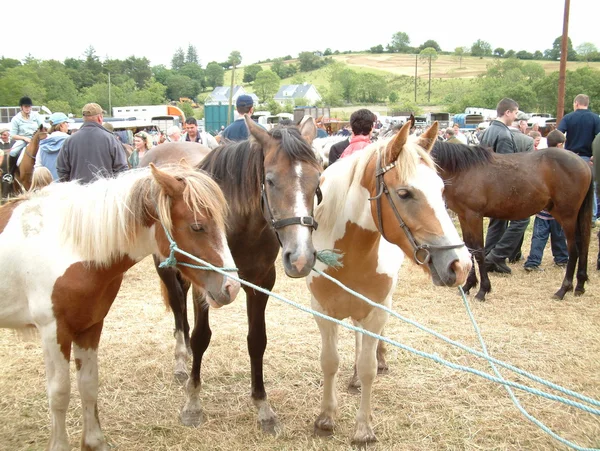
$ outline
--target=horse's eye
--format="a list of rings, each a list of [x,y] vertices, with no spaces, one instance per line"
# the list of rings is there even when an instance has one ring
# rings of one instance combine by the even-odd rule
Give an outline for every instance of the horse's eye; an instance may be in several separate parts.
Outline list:
[[[401,199],[408,199],[411,197],[411,193],[406,189],[400,189],[396,191],[398,195]]]
[[[202,224],[195,223],[195,224],[190,225],[191,230],[194,232],[203,232],[204,230],[204,228]]]
[[[266,184],[270,187],[274,187],[275,184],[274,184],[273,180],[269,179],[266,179]]]

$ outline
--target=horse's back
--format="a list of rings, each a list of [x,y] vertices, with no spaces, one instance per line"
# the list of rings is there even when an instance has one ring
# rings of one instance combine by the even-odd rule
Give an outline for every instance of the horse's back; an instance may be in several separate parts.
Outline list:
[[[206,155],[211,152],[211,149],[201,144],[190,142],[168,142],[158,145],[149,150],[142,158],[140,162],[140,166],[147,166],[151,163],[157,166],[168,164],[174,164],[179,163],[183,158],[189,164],[194,167],[199,165]]]

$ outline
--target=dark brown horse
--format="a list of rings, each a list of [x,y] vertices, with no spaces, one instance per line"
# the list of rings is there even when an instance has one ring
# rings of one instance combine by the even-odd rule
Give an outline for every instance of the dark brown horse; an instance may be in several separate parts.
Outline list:
[[[316,134],[313,120],[301,128],[277,128],[268,132],[246,117],[251,136],[249,141],[225,143],[207,154],[197,167],[208,173],[221,187],[229,205],[227,240],[241,278],[269,290],[274,286],[276,277],[275,261],[280,250],[286,275],[293,277],[305,277],[315,264],[316,253],[312,243],[312,229],[318,227],[312,216],[320,175],[320,167],[309,143]],[[187,425],[197,425],[202,422],[203,416],[199,397],[201,380],[200,375],[202,357],[210,342],[209,310],[205,306],[203,294],[193,291],[195,325],[190,341],[186,301],[189,285],[175,269],[163,268],[158,270],[163,284],[163,296],[167,297],[175,318],[176,356],[175,376],[182,380],[187,378],[186,362],[187,354],[186,343],[191,346],[193,358],[191,374],[186,383],[186,401],[181,413],[181,421]],[[258,419],[264,432],[274,433],[279,429],[277,417],[268,403],[263,377],[263,357],[267,342],[265,323],[265,312],[268,296],[245,286],[249,326],[247,339],[251,365],[251,397],[258,410]],[[143,158],[142,165],[151,160],[157,164],[176,162],[206,153],[206,147],[193,143],[165,143],[154,148]]]
[[[569,251],[569,258],[564,279],[560,288],[555,294],[555,298],[562,299],[566,293],[573,290],[573,278],[578,259],[576,295],[584,294],[584,285],[587,280],[587,262],[590,239],[593,195],[592,174],[588,164],[572,152],[554,148],[531,152],[504,155],[493,153],[490,149],[443,142],[437,142],[431,155],[439,166],[439,172],[445,183],[445,197],[448,207],[458,215],[464,240],[477,260],[481,277],[480,289],[475,298],[485,300],[485,294],[492,290],[484,262],[483,237],[483,217],[489,217],[506,220],[514,220],[526,218],[544,209],[550,212],[564,229]],[[474,265],[464,287],[466,293],[478,283]]]

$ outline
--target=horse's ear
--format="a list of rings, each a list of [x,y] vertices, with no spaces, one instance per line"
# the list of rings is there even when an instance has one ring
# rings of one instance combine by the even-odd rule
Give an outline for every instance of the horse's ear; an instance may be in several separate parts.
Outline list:
[[[406,122],[388,145],[386,152],[386,165],[393,163],[396,161],[406,142],[410,133],[410,129],[411,127],[410,122]]]
[[[438,135],[438,123],[436,120],[426,131],[419,136],[418,143],[426,152],[430,153],[437,139]]]
[[[183,183],[171,175],[163,171],[158,168],[152,163],[149,164],[153,176],[158,183],[162,188],[168,196],[172,198],[182,194],[184,188]]]
[[[310,146],[317,135],[317,129],[315,119],[311,116],[305,115],[302,120],[299,127],[302,137],[307,141]]]
[[[43,122],[38,128],[38,132],[39,131],[41,132],[46,130],[45,125]]]
[[[184,157],[180,159],[179,164],[179,165],[183,167],[192,169],[193,168],[190,164],[186,159],[185,157]]]
[[[260,144],[263,148],[267,147],[269,142],[271,138],[267,131],[259,125],[253,121],[249,115],[245,113],[244,118],[247,126],[251,136],[255,138]]]

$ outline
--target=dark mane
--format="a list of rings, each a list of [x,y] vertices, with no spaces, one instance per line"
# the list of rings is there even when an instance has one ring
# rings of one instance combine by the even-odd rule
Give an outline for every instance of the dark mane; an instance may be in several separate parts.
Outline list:
[[[209,173],[220,186],[228,200],[230,209],[243,215],[248,215],[255,211],[261,211],[260,204],[263,175],[263,163],[264,157],[262,147],[254,139],[238,142],[226,142],[209,153],[197,167]],[[312,149],[302,137],[297,128],[293,127],[273,129],[269,132],[270,136],[279,141],[279,151],[284,152],[289,158],[291,162],[299,161],[306,162],[319,166]]]
[[[475,166],[480,166],[494,162],[494,155],[493,151],[486,147],[480,146],[470,146],[462,144],[437,141],[435,144],[431,154],[436,164],[442,169],[450,173],[457,173],[466,170]]]

